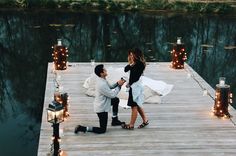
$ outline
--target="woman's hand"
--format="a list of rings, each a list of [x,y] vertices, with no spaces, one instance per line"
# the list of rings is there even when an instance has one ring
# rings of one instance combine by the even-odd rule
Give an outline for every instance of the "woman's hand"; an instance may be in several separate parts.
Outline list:
[[[128,62],[131,66],[135,63],[134,62],[133,58],[129,55],[128,56]]]
[[[128,56],[128,61],[131,66],[133,66],[135,63],[134,57],[132,53],[132,51]]]
[[[128,55],[128,63],[131,64],[132,64],[132,60],[130,55]]]

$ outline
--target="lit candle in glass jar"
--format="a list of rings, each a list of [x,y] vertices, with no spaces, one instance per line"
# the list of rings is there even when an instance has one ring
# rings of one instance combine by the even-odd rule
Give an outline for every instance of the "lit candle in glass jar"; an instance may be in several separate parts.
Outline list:
[[[225,77],[220,77],[219,80],[219,84],[220,86],[224,86],[225,84]]]
[[[91,60],[91,65],[94,66],[95,64],[95,59],[91,59],[90,62]]]
[[[177,44],[181,44],[181,37],[177,37]]]
[[[57,39],[58,43],[58,46],[62,46],[62,40],[61,39]]]

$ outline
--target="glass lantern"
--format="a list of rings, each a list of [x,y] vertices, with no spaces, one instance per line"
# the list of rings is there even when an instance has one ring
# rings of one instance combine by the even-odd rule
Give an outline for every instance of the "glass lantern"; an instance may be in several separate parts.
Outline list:
[[[95,64],[95,59],[91,59],[90,62],[91,62],[91,66],[94,66]]]
[[[177,37],[177,44],[181,44],[181,37]]]
[[[55,101],[51,101],[53,102],[49,104],[47,111],[47,121],[51,123],[56,124],[60,123],[64,121],[63,112],[64,110],[62,104],[59,103]]]
[[[62,40],[60,39],[59,38],[57,44],[53,46],[53,51],[52,56],[54,64],[55,70],[65,70],[67,69],[67,65],[68,51],[67,47],[66,47],[62,44]]]
[[[225,77],[219,77],[219,85],[221,86],[225,86]]]
[[[57,39],[57,44],[58,46],[62,46],[62,39]]]

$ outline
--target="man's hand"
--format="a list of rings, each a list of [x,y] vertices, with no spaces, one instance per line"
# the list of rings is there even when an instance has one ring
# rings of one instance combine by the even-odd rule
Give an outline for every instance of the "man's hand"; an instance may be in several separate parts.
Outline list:
[[[123,79],[120,80],[117,82],[119,86],[122,86],[125,82],[125,80],[121,80]]]

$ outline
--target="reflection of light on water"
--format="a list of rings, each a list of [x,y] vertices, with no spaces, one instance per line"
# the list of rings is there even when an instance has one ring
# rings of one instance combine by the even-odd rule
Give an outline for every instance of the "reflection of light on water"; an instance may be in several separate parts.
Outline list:
[[[54,27],[61,27],[63,25],[61,24],[49,24],[49,26]]]
[[[68,27],[74,27],[76,25],[74,24],[66,24],[63,26]]]
[[[42,27],[40,26],[33,26],[33,28],[37,28],[35,29]]]
[[[209,48],[213,48],[215,46],[208,44],[203,44],[201,45],[203,52],[211,52],[212,49],[207,49]]]
[[[167,42],[167,44],[168,44],[172,45],[176,43],[171,42]]]
[[[62,27],[60,26],[69,27],[74,27],[76,25],[74,24],[49,24],[49,26],[54,27]]]
[[[201,47],[212,48],[213,48],[213,45],[206,44],[202,44]]]
[[[147,42],[144,44],[149,45],[154,44],[151,42]]]
[[[231,50],[236,49],[236,46],[225,46],[224,49],[229,50]]]

